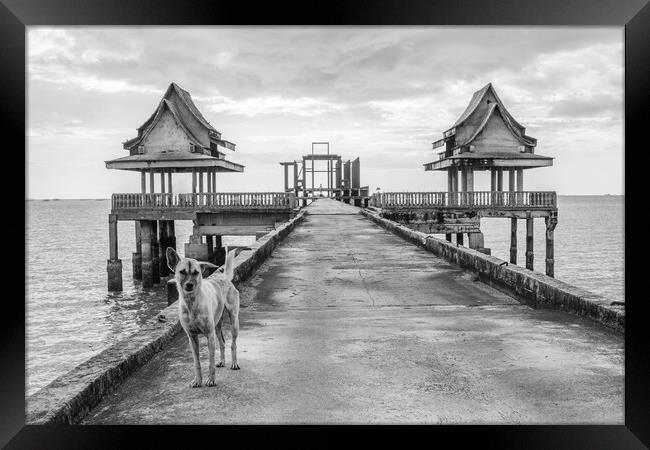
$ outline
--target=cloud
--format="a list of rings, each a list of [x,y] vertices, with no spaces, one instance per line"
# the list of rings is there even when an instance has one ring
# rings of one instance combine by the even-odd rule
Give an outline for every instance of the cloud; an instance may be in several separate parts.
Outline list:
[[[120,143],[135,135],[135,128],[148,118],[171,80],[189,90],[202,113],[227,139],[237,143],[237,151],[228,158],[247,164],[247,175],[228,177],[228,186],[273,190],[281,188],[282,176],[277,161],[295,159],[309,152],[310,141],[331,141],[333,151],[347,158],[361,156],[363,180],[421,190],[432,189],[439,176],[423,172],[422,165],[435,157],[430,144],[459,117],[475,90],[492,81],[509,111],[539,140],[540,153],[558,157],[556,164],[576,164],[576,159],[566,156],[589,148],[593,157],[616,154],[622,159],[623,35],[620,29],[579,27],[216,27],[28,27],[28,137],[33,168],[46,159],[53,173],[41,191],[48,195],[53,185],[73,196],[80,196],[67,187],[66,156],[84,151],[91,179],[123,179],[103,168],[102,160],[125,155]],[[601,189],[600,180],[572,181],[580,190]],[[39,192],[39,176],[32,176],[30,195]],[[90,197],[108,197],[110,191],[87,192]],[[622,186],[622,175],[614,175],[611,185]],[[66,158],[50,158],[53,148]],[[386,181],[386,170],[400,174]],[[106,183],[88,189],[106,189]]]

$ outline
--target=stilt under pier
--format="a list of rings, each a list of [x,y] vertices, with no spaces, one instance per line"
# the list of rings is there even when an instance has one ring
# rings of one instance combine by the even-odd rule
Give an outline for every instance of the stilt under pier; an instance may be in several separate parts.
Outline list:
[[[142,280],[142,259],[141,236],[140,221],[136,220],[135,223],[135,232],[136,250],[133,254],[132,258],[133,276],[134,280]]]
[[[511,228],[510,251],[510,264],[517,264],[517,218],[511,218]]]
[[[534,270],[533,267],[534,258],[533,235],[533,218],[527,218],[526,221],[526,268],[530,270]]]
[[[153,286],[153,277],[152,270],[153,266],[152,257],[152,221],[146,220],[140,221],[141,237],[141,244],[142,260],[141,264],[142,278],[142,287],[147,288]]]
[[[160,283],[160,270],[158,232],[158,222],[154,219],[151,223],[151,241],[152,263],[152,280],[154,284]]]
[[[118,257],[118,247],[117,224],[117,216],[114,214],[109,214],[109,258],[107,262],[108,290],[111,291],[122,291],[122,262]]]

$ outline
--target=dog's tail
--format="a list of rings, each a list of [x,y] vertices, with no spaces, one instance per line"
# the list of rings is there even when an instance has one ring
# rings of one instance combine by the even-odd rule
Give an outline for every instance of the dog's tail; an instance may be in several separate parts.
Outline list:
[[[226,245],[225,249],[226,253],[225,260],[225,266],[224,273],[225,277],[228,281],[232,281],[234,277],[234,267],[235,251],[237,250],[228,251],[228,247]]]

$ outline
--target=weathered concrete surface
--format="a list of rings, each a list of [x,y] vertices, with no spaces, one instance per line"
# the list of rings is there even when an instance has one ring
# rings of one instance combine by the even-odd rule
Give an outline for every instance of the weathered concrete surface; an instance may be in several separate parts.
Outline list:
[[[250,279],[242,284],[241,329],[238,342],[240,371],[219,370],[217,387],[188,388],[193,369],[186,337],[181,335],[99,404],[83,421],[88,424],[273,423],[389,422],[464,423],[623,423],[623,337],[590,321],[558,311],[532,309],[477,281],[460,269],[378,227],[358,214],[358,208],[320,199],[311,206],[303,224],[292,233]],[[201,340],[203,371],[207,370],[207,345]]]
[[[108,393],[112,391],[132,373],[151,359],[154,355],[165,347],[181,329],[177,313],[179,305],[173,304],[164,310],[139,331],[115,344],[66,373],[26,399],[26,424],[68,424],[77,423]],[[304,212],[300,212],[291,220],[265,235],[236,257],[233,282],[237,285],[250,276],[259,265],[270,255],[281,240],[285,238],[304,217]]]
[[[436,255],[473,272],[483,281],[537,308],[559,309],[580,316],[589,318],[620,333],[625,333],[625,306],[613,304],[606,298],[581,288],[573,286],[549,276],[517,265],[512,265],[500,259],[466,247],[457,245],[442,239],[413,230],[406,226],[381,217],[379,213],[369,209],[361,211],[363,215],[379,225],[411,242],[424,247]]]

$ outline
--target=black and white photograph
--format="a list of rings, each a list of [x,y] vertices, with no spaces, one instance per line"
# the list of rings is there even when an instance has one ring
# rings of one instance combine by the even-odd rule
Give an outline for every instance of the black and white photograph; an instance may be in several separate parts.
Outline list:
[[[406,424],[453,425],[626,425],[625,28],[621,26],[321,25],[158,25],[154,26],[32,25],[25,27],[25,424],[35,425]]]

